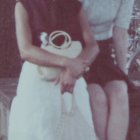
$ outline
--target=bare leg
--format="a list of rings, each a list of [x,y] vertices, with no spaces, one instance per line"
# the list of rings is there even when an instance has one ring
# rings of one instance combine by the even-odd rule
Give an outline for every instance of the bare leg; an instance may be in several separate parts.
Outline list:
[[[113,81],[111,82],[110,82],[106,85],[105,90],[108,96],[110,109],[109,116],[108,124],[107,135],[107,140],[126,140],[127,130],[128,130],[129,114],[128,100],[127,87],[125,83],[126,82],[120,81]]]
[[[106,95],[103,90],[99,85],[95,84],[92,84],[88,86],[88,88],[90,99],[91,108],[92,112],[93,120],[97,136],[98,136],[99,140],[106,140],[106,132],[107,126],[108,112],[108,108],[107,99]]]

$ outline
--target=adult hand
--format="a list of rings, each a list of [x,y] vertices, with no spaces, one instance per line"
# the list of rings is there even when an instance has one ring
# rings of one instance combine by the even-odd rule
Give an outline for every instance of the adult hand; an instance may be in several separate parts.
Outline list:
[[[71,72],[71,76],[76,77],[74,78],[78,78],[83,75],[83,73],[87,71],[89,67],[87,66],[89,66],[89,62],[85,60],[79,58],[75,58],[73,59],[68,59],[66,63],[66,69],[67,69]]]
[[[60,88],[62,94],[65,94],[63,93],[68,92],[73,93],[74,88],[76,80],[77,80],[74,76],[73,78],[71,71],[68,69],[64,69],[66,70],[63,70],[59,76],[58,76],[56,80],[56,84],[58,84],[59,82],[60,86],[61,90]]]

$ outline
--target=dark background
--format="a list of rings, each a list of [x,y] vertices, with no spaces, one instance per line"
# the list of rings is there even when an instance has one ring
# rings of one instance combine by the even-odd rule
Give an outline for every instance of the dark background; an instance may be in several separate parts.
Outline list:
[[[18,50],[16,42],[15,33],[14,16],[14,9],[15,1],[13,0],[0,0],[0,78],[3,77],[18,77],[20,69],[21,64],[21,60],[20,59]]]

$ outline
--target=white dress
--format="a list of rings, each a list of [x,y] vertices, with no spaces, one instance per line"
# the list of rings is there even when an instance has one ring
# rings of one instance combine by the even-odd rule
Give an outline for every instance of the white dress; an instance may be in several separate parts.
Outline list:
[[[12,103],[9,124],[9,129],[8,140],[57,140],[53,138],[54,133],[54,129],[61,116],[61,100],[60,85],[56,85],[52,82],[48,82],[40,79],[40,77],[35,65],[28,62],[24,62],[21,73],[17,90],[17,94]],[[90,108],[89,101],[88,93],[86,89],[86,84],[83,78],[79,78],[81,79],[77,80],[74,92],[76,103],[80,111],[84,117],[86,121],[93,129],[93,136],[92,140],[96,140],[95,132],[94,131]],[[71,100],[70,96],[66,96],[65,99],[67,107],[67,109],[70,109],[71,104]],[[88,136],[85,140],[89,140]],[[73,140],[77,140],[78,139],[73,139]]]

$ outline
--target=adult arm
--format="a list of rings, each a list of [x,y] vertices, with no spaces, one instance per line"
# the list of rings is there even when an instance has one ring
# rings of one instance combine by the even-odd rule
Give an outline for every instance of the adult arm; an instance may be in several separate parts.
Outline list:
[[[119,7],[118,12],[116,18],[114,22],[113,37],[115,47],[116,51],[117,62],[119,67],[126,73],[127,73],[126,65],[127,59],[127,51],[129,44],[129,36],[127,30],[128,30],[131,18],[131,15],[133,10],[134,0],[122,0],[121,2],[120,9]]]
[[[88,61],[88,65],[90,66],[90,65],[95,59],[99,52],[99,48],[97,43],[92,32],[90,27],[88,23],[88,21],[86,17],[85,11],[82,9],[84,8],[82,8],[79,14],[79,19],[82,31],[83,38],[85,43],[85,46],[82,52],[79,57],[80,58],[85,60]]]
[[[122,28],[118,27],[114,27],[113,32],[113,37],[116,53],[116,55],[117,63],[121,70],[127,74],[127,70],[126,66],[127,60],[127,55],[129,43],[129,36],[127,30],[127,29]]]
[[[80,59],[79,60],[83,59],[81,60],[86,60],[87,64],[86,67],[90,66],[90,65],[94,60],[99,52],[99,49],[95,39],[94,38],[94,37],[91,31],[87,21],[86,16],[83,9],[81,9],[79,15],[79,21],[81,26],[83,38],[85,43],[85,46],[82,52],[75,60],[76,60]],[[81,74],[79,75],[73,74],[73,70],[72,70],[68,68],[64,71],[64,72],[62,77],[60,77],[59,81],[61,84],[61,90],[63,94],[66,91],[73,92],[73,91],[75,84],[75,83],[77,79],[76,77],[81,77],[85,71],[84,71],[78,74]]]
[[[21,58],[32,63],[39,65],[46,66],[59,67],[64,69],[68,69],[68,70],[64,72],[65,78],[60,81],[62,81],[61,86],[68,91],[70,90],[66,87],[74,86],[75,81],[77,77],[76,76],[77,76],[83,72],[87,64],[85,61],[86,60],[78,59],[71,59],[61,56],[50,53],[44,50],[37,46],[33,45],[32,40],[32,35],[30,26],[29,21],[29,17],[27,12],[21,2],[18,2],[15,7],[15,13],[16,31],[17,41]],[[73,75],[73,74],[74,72],[75,74],[75,78]],[[71,78],[72,76],[73,78]]]
[[[66,58],[56,55],[50,53],[44,50],[37,46],[33,45],[32,41],[32,37],[31,30],[29,23],[29,19],[28,14],[26,10],[23,6],[21,2],[18,2],[15,7],[15,13],[16,31],[17,41],[19,49],[20,54],[22,59],[29,61],[29,62],[44,66],[51,66],[64,67],[66,62]]]
[[[84,69],[86,65],[86,62],[81,60],[73,61],[73,59],[71,59],[61,56],[53,54],[44,50],[37,46],[33,45],[32,41],[32,37],[31,30],[29,22],[29,17],[27,12],[21,2],[17,2],[16,6],[15,7],[15,13],[16,31],[17,41],[21,58],[32,63],[43,66],[49,66],[56,67],[73,69],[76,73],[78,73],[77,75],[82,72]]]
[[[82,7],[81,9],[78,16],[80,25],[81,26],[82,34],[85,44],[84,48],[83,46],[83,51],[81,53],[74,61],[82,60],[85,61],[85,68],[89,66],[90,66],[90,64],[94,61],[96,57],[99,52],[99,48],[92,32],[91,31],[89,24],[88,25],[88,20],[86,19],[86,15],[84,10]],[[72,72],[74,77],[78,77],[82,76],[85,71],[86,70],[81,71],[81,73],[75,72],[73,68],[71,70]],[[79,68],[81,68],[80,66]]]

